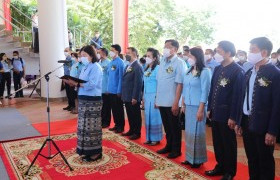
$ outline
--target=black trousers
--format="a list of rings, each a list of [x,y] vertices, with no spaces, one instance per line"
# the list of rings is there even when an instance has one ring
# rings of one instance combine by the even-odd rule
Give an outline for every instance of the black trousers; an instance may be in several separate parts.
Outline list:
[[[253,132],[251,132],[248,128],[249,120],[248,116],[244,115],[243,114],[242,124],[243,134],[243,138],[246,155],[248,159],[248,163],[250,180],[274,180],[275,176],[275,163],[273,154],[274,150],[274,146],[267,146],[265,143],[265,134],[257,134]]]
[[[102,125],[105,126],[109,126],[111,121],[111,111],[110,98],[109,94],[104,94],[103,92],[102,97],[103,103],[101,113],[102,121]]]
[[[75,96],[76,98],[75,94],[76,96],[75,92],[76,94],[74,87],[72,87],[67,84],[65,84],[66,95],[68,100],[68,106],[73,107],[75,107]]]
[[[122,130],[124,129],[124,125],[125,121],[124,119],[124,115],[123,100],[122,102],[121,97],[118,97],[117,94],[109,94],[110,102],[115,125],[116,128]]]
[[[132,134],[141,135],[141,131],[142,121],[141,114],[140,103],[138,103],[134,105],[133,106],[131,102],[125,102],[125,105],[128,118],[130,128],[129,130]]]
[[[211,122],[212,126],[212,135],[214,148],[215,156],[217,163],[217,168],[221,169],[224,173],[225,174],[229,174],[233,176],[237,175],[236,174],[237,164],[237,143],[235,131],[229,128],[227,124],[222,122],[213,121]]]
[[[13,76],[14,86],[15,91],[16,91],[21,88],[21,83],[20,81],[23,76],[23,72],[21,71],[22,72],[18,73],[13,72]],[[23,90],[21,90],[14,95],[17,97],[23,97]]]
[[[7,94],[9,97],[11,90],[11,73],[9,72],[4,72],[6,73],[2,73],[2,78],[0,88],[0,96],[4,96],[5,86],[7,86]]]
[[[178,116],[174,116],[171,110],[171,107],[159,107],[160,112],[166,136],[167,143],[165,147],[166,148],[169,150],[174,153],[180,153],[181,151],[181,136],[182,138],[181,132],[181,127],[179,118],[179,114]]]

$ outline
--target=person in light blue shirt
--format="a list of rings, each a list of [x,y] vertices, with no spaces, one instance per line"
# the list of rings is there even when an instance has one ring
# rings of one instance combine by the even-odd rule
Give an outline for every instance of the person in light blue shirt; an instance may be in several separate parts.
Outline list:
[[[191,68],[187,72],[183,74],[184,78],[183,86],[182,101],[182,110],[185,114],[185,130],[186,160],[182,163],[186,165],[191,165],[192,168],[200,168],[201,164],[207,161],[206,138],[206,113],[208,97],[210,89],[211,81],[211,70],[205,67],[204,54],[202,49],[198,48],[190,48],[189,61]]]
[[[1,53],[0,56],[0,62],[2,63],[3,67],[3,71],[0,75],[0,77],[2,73],[2,79],[0,87],[0,97],[4,97],[5,85],[7,86],[7,96],[4,98],[8,98],[11,99],[10,95],[11,91],[11,71],[12,67],[11,60],[6,57],[8,56],[4,53]]]
[[[245,72],[246,72],[254,66],[251,62],[245,62],[242,66],[242,67],[244,71]]]
[[[103,71],[102,86],[102,98],[103,102],[101,114],[102,120],[102,128],[106,128],[110,126],[111,120],[111,112],[110,97],[107,89],[108,85],[108,65],[109,65],[111,61],[108,58],[108,50],[105,48],[100,48],[99,51],[100,60],[99,63],[101,66]]]
[[[102,97],[102,78],[103,74],[101,66],[99,65],[97,55],[95,50],[92,46],[88,45],[83,48],[81,54],[81,61],[86,64],[83,68],[79,77],[79,79],[86,81],[85,83],[80,83],[69,80],[69,85],[79,87],[78,95],[79,103],[78,123],[77,140],[78,138],[77,147],[77,154],[81,155],[83,160],[89,162],[96,161],[102,158],[102,124],[101,119]]]
[[[124,70],[124,63],[122,59],[119,56],[121,52],[121,48],[120,45],[116,44],[111,46],[111,50],[109,53],[109,55],[112,59],[113,60],[109,63],[107,73],[108,71],[108,85],[107,90],[109,94],[110,98],[110,103],[112,108],[112,112],[114,120],[115,125],[114,127],[109,129],[110,131],[114,131],[117,133],[122,133],[124,130],[124,113],[123,102],[121,98],[122,76],[123,78]]]
[[[181,155],[181,129],[179,121],[179,102],[181,95],[183,79],[182,73],[186,71],[186,64],[184,61],[177,57],[177,52],[179,48],[179,43],[175,40],[166,40],[164,45],[163,57],[160,64],[157,76],[157,82],[156,105],[159,107],[163,124],[166,134],[167,142],[166,146],[162,149],[158,150],[157,153],[162,154],[169,153],[167,157],[170,158],[175,158]]]
[[[206,67],[210,69],[212,74],[213,74],[215,67],[219,66],[221,64],[217,62],[216,61],[214,58],[214,54],[215,54],[213,50],[211,49],[206,49],[205,51],[204,60],[205,58],[205,63]]]
[[[159,64],[159,51],[153,48],[148,48],[146,54],[146,59],[147,67],[144,72],[144,98],[143,98],[145,110],[145,121],[146,137],[146,141],[147,142],[143,143],[151,146],[159,144],[160,140],[162,140],[163,135],[162,134],[162,120],[161,118],[159,109],[155,107],[156,90],[157,86],[157,82],[156,77],[158,72]]]
[[[19,56],[19,52],[18,51],[14,51],[13,54],[12,62],[13,68],[13,73],[14,87],[15,91],[21,89],[21,79],[24,78],[25,78],[25,63],[24,59],[23,59]],[[24,97],[23,94],[23,90],[20,90],[20,91],[16,93],[14,98]]]

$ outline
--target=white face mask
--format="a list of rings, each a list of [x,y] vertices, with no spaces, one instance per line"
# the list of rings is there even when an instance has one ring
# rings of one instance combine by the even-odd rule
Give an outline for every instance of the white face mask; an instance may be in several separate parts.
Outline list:
[[[190,65],[190,66],[194,66],[196,62],[194,59],[190,58],[189,57],[188,62]]]
[[[204,55],[204,60],[206,61],[212,58],[212,57],[209,53],[208,55]]]
[[[113,58],[115,57],[116,53],[112,51],[110,51],[109,54],[110,57]]]
[[[80,58],[82,63],[85,65],[89,64],[89,61],[87,57],[82,57]]]
[[[261,54],[261,52],[257,53],[249,53],[248,57],[248,61],[254,65],[258,63],[259,62],[264,59]]]
[[[244,56],[238,56],[239,60],[241,61],[245,61],[246,59],[246,57]]]
[[[235,62],[239,62],[241,60],[237,57],[235,57],[234,60]]]
[[[183,56],[183,58],[186,62],[189,58],[188,56]]]
[[[18,56],[13,56],[14,59],[18,59],[20,57]]]
[[[147,57],[146,58],[146,63],[148,66],[151,62],[152,63],[153,60],[151,58]]]
[[[65,57],[66,57],[70,54],[68,52],[64,52]]]
[[[220,63],[224,61],[223,55],[222,57],[219,53],[216,53],[214,56],[214,57],[216,61],[216,62]]]
[[[163,53],[163,57],[167,58],[171,56],[170,49],[166,48],[164,48]]]
[[[101,56],[100,54],[97,54],[97,58],[98,60],[102,57]]]
[[[274,66],[277,62],[277,59],[275,58],[271,58],[271,61]]]

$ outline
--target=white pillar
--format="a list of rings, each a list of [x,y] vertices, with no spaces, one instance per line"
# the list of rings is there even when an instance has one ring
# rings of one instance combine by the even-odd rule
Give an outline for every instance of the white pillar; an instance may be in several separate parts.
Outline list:
[[[122,51],[123,53],[126,52],[127,44],[128,42],[127,37],[128,29],[127,24],[128,18],[128,0],[113,0],[113,44],[118,44],[122,47]]]
[[[0,17],[2,17],[4,18],[4,0],[0,0]],[[5,21],[1,18],[0,19],[0,25],[4,25],[5,23]]]
[[[40,56],[40,66],[41,76],[53,70],[62,65],[56,61],[65,59],[64,53],[64,49],[69,46],[68,41],[67,21],[66,0],[38,0],[38,12],[39,34]],[[50,75],[49,86],[50,98],[59,98],[65,96],[65,92],[60,92],[61,86],[61,80],[55,76],[63,76],[63,67],[62,67]],[[41,81],[41,93],[42,97],[47,97],[46,80],[43,78]]]

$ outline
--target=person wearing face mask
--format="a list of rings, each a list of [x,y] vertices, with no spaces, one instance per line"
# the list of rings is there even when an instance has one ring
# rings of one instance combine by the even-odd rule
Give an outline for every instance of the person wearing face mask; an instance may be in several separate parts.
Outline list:
[[[205,66],[204,55],[203,50],[199,48],[190,48],[189,61],[191,67],[184,76],[183,86],[182,101],[182,106],[181,111],[185,113],[185,131],[186,153],[186,160],[181,164],[189,165],[193,168],[199,168],[203,163],[207,161],[206,138],[206,111],[207,107],[208,95],[210,90],[211,80],[211,71]]]
[[[239,120],[241,116],[242,96],[242,85],[244,77],[244,72],[238,64],[234,62],[233,57],[235,56],[236,52],[234,44],[228,41],[220,41],[216,50],[215,58],[218,63],[221,63],[221,65],[216,67],[213,74],[209,96],[208,101],[207,115],[210,120],[211,118],[213,142],[215,155],[217,163],[214,169],[206,171],[205,174],[209,176],[214,176],[223,175],[222,180],[231,180],[236,175],[237,161],[237,144],[236,137],[234,129],[236,124]]]
[[[280,69],[280,47],[277,51],[277,55],[278,55],[277,61],[275,65],[276,67]]]
[[[70,49],[68,46],[66,49],[65,47],[64,53],[66,60],[67,62],[68,60],[68,63],[64,63],[63,67],[64,69],[64,75],[70,75],[70,71],[72,66],[75,62],[72,58]],[[75,110],[75,101],[72,97],[72,96],[74,89],[74,88],[69,86],[69,84],[65,83],[66,96],[67,96],[68,102],[68,106],[64,108],[63,109],[63,110],[72,111],[74,108]],[[63,81],[65,82],[65,80]]]
[[[272,54],[271,52],[271,56],[270,59],[272,64],[275,65],[277,62],[277,56],[278,58],[277,52],[273,52]]]
[[[191,67],[188,61],[189,50],[189,46],[185,46],[187,45],[183,46],[183,48],[182,59],[186,62],[187,68],[190,68]]]
[[[127,49],[126,60],[130,62],[129,63],[126,67],[122,78],[122,100],[125,104],[128,119],[129,125],[129,130],[125,133],[121,134],[124,136],[129,136],[129,139],[134,140],[139,139],[141,136],[141,128],[142,122],[140,105],[141,103],[143,80],[143,71],[142,67],[137,60],[138,55],[138,51],[134,47],[130,47]]]
[[[144,72],[144,88],[143,99],[145,110],[145,122],[146,136],[146,140],[145,144],[152,146],[159,144],[159,143],[162,139],[163,135],[162,134],[162,121],[158,107],[155,107],[156,90],[157,86],[157,82],[156,77],[158,72],[159,64],[159,51],[153,48],[148,48],[146,54],[146,60],[147,66]]]
[[[79,78],[80,74],[82,69],[85,65],[81,62],[79,60],[80,57],[79,57],[83,48],[82,48],[79,53],[71,53],[72,61],[74,61],[74,62],[71,68],[70,72],[70,76],[77,78]],[[70,95],[71,101],[74,101],[75,103],[75,109],[74,107],[71,111],[72,114],[77,114],[78,112],[78,100],[77,96],[78,92],[78,88],[72,87],[70,85]]]
[[[108,71],[107,69],[108,75],[108,81],[107,92],[109,93],[111,108],[112,106],[112,112],[115,124],[113,128],[109,128],[110,131],[113,131],[117,133],[122,133],[124,130],[124,114],[123,101],[121,100],[122,80],[123,75],[124,71],[124,64],[123,60],[119,57],[120,52],[121,54],[121,49],[120,45],[116,44],[111,46],[111,52],[110,50],[109,55],[112,59],[112,60],[108,66]]]
[[[265,37],[260,37],[250,40],[250,52],[248,56],[248,61],[252,63],[254,67],[247,71],[243,85],[244,96],[243,97],[243,115],[241,121],[239,121],[236,127],[236,133],[243,136],[245,150],[248,161],[249,173],[250,179],[259,179],[274,180],[275,176],[275,163],[273,155],[277,135],[278,135],[280,127],[280,123],[279,119],[280,115],[280,70],[273,65],[269,59],[269,56],[273,48],[273,45],[269,39]]]
[[[103,42],[101,37],[99,31],[95,31],[95,35],[91,40],[90,44],[95,46],[96,49],[99,49],[103,47]]]
[[[211,49],[206,49],[205,52],[204,58],[205,62],[205,66],[210,69],[212,74],[213,74],[215,67],[219,66],[221,64],[217,62],[216,61],[214,58],[214,54],[215,54],[213,50]]]
[[[21,89],[21,79],[24,78],[25,80],[25,61],[20,56],[19,58],[19,53],[18,51],[14,51],[13,53],[13,57],[11,61],[12,67],[13,65],[13,72],[14,88],[16,92],[19,89]],[[15,94],[14,98],[24,97],[23,94],[23,90],[21,90]]]
[[[111,61],[108,58],[108,50],[105,48],[100,48],[99,51],[99,59],[100,59],[99,63],[101,66],[103,71],[102,84],[102,97],[103,103],[101,112],[102,122],[102,128],[106,128],[110,126],[111,120],[111,111],[110,98],[109,94],[107,90],[108,82],[108,65],[109,65]]]
[[[84,66],[80,74],[79,78],[87,82],[85,83],[78,83],[69,79],[68,83],[72,86],[79,88],[78,93],[78,100],[79,104],[77,136],[77,148],[76,152],[80,155],[83,161],[90,162],[96,161],[102,158],[102,123],[101,119],[102,97],[102,77],[103,75],[102,68],[98,62],[96,50],[92,46],[88,45],[82,49],[81,56],[81,61],[88,61],[87,65]]]
[[[155,103],[159,108],[164,128],[166,135],[167,142],[165,147],[157,151],[157,153],[162,154],[169,153],[166,158],[176,158],[181,155],[181,129],[179,117],[179,101],[181,96],[183,79],[183,75],[187,68],[184,61],[177,57],[177,52],[179,48],[179,43],[175,40],[171,39],[165,41],[165,44],[163,52],[163,57],[160,63],[159,68],[157,75],[157,90]]]
[[[3,66],[3,72],[0,73],[0,77],[2,74],[2,80],[0,86],[0,98],[2,98],[4,97],[5,85],[7,86],[7,96],[5,98],[11,99],[10,95],[11,93],[11,68],[12,70],[11,60],[6,57],[8,56],[4,53],[1,53],[0,56],[0,61]]]

